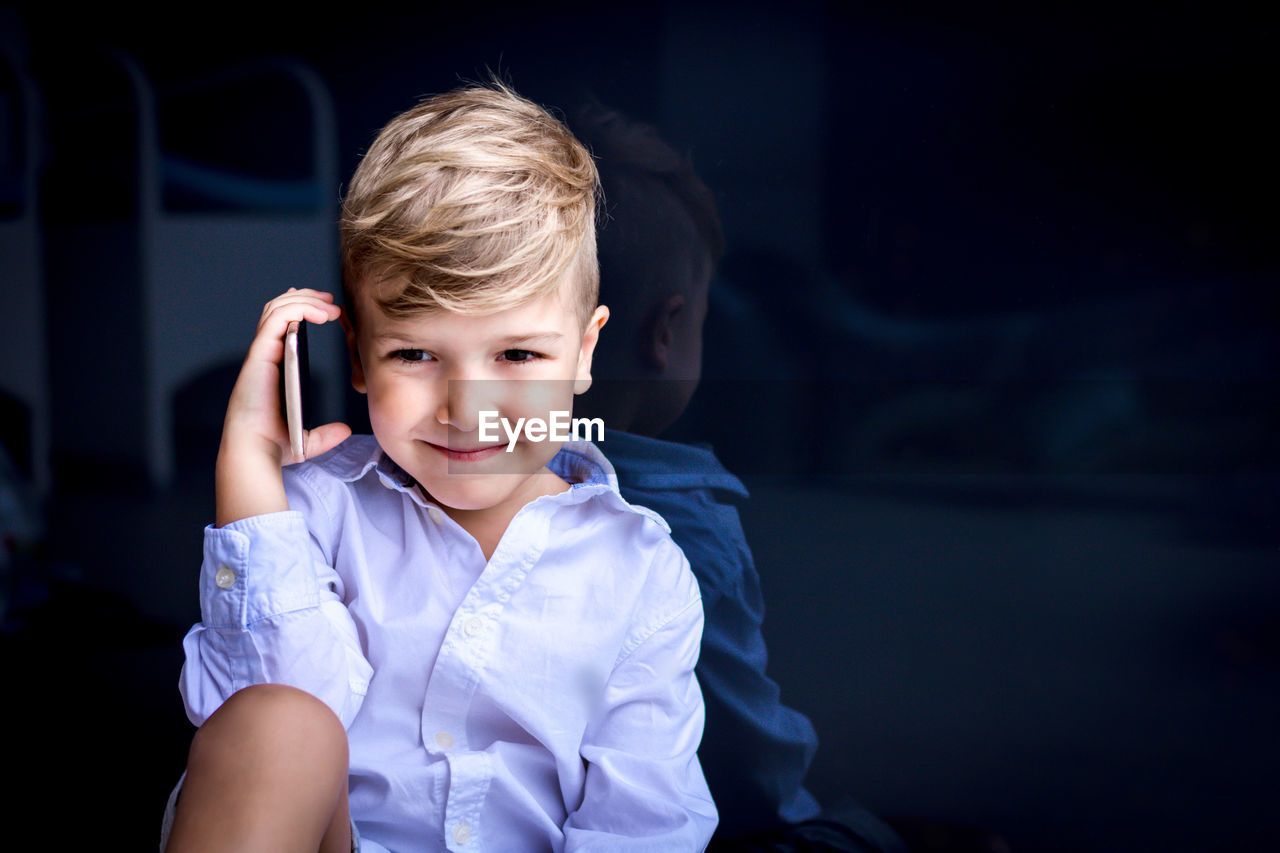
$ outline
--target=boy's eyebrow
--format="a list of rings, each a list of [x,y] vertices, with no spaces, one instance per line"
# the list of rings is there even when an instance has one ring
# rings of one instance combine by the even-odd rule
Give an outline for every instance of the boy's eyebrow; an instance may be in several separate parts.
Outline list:
[[[411,343],[414,339],[412,335],[408,333],[392,332],[381,332],[373,335],[372,340],[379,343],[388,342]]]
[[[547,345],[555,343],[563,338],[563,334],[555,331],[548,331],[514,335],[497,339],[496,343],[503,346],[512,348],[531,345]],[[413,343],[418,339],[411,333],[392,331],[385,331],[373,335],[373,341],[380,343],[388,342]]]
[[[546,332],[518,335],[500,339],[499,343],[513,347],[532,345],[544,345],[556,343],[564,336],[559,332],[548,331]]]

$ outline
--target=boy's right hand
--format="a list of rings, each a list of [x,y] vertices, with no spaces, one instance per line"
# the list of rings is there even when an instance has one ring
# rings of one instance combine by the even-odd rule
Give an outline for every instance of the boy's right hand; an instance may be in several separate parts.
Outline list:
[[[289,509],[279,467],[293,461],[288,432],[279,404],[280,368],[284,353],[284,336],[290,321],[303,320],[317,325],[338,319],[341,312],[331,294],[308,289],[291,289],[265,305],[255,336],[228,403],[216,469],[216,523],[219,527],[244,518]],[[306,438],[307,457],[318,455],[342,442],[352,433],[349,427],[340,423],[330,423],[308,431]]]

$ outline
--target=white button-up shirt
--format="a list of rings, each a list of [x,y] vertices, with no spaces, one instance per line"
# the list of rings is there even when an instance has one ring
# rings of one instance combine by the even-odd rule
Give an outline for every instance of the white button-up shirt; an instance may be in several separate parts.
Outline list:
[[[299,686],[327,702],[347,727],[350,750],[350,800],[364,853],[384,851],[702,850],[716,825],[716,812],[696,757],[705,711],[694,673],[703,619],[697,583],[660,516],[621,499],[611,466],[591,443],[568,443],[549,466],[574,486],[564,493],[538,498],[519,511],[488,562],[473,538],[429,501],[369,437],[356,437],[317,460],[284,469],[291,511],[255,517],[206,531],[201,584],[202,620],[187,633],[181,687],[189,718],[199,726],[233,691],[265,681]]]

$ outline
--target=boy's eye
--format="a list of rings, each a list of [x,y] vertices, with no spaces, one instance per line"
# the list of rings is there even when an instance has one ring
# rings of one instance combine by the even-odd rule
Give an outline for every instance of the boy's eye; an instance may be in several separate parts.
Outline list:
[[[539,357],[538,354],[531,351],[518,349],[510,349],[502,351],[501,359],[506,361],[519,363],[533,360]]]
[[[399,360],[407,362],[418,362],[426,360],[431,357],[425,351],[414,349],[401,349],[393,352],[392,357]]]

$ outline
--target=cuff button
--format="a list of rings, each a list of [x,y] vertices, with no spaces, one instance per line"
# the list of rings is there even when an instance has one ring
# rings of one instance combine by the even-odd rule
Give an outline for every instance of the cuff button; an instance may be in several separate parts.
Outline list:
[[[217,571],[214,579],[217,586],[222,589],[228,589],[232,587],[236,580],[236,573],[226,566],[222,566]]]

